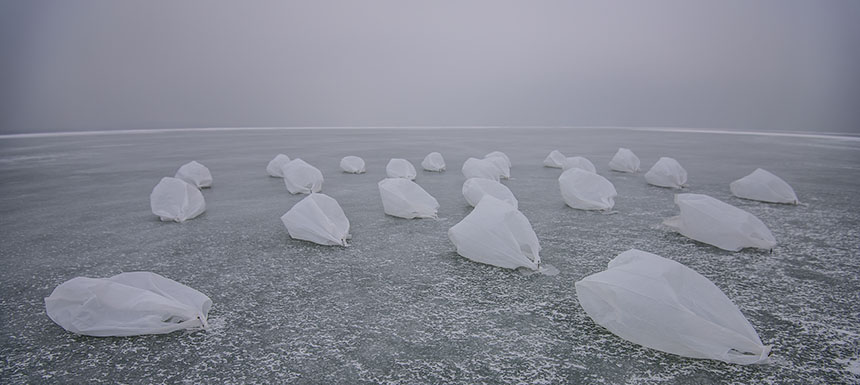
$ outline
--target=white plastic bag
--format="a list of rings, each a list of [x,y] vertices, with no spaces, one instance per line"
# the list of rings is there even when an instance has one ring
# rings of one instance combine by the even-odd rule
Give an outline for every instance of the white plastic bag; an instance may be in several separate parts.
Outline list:
[[[688,193],[675,195],[675,203],[680,207],[680,215],[666,219],[663,224],[683,235],[698,241],[709,244],[728,251],[738,251],[744,248],[750,247],[768,250],[772,249],[777,243],[774,237],[766,225],[756,217],[748,212],[706,195]]]
[[[207,318],[212,302],[207,296],[189,287],[154,273],[148,272],[127,272],[108,278],[95,278],[77,277],[60,284],[45,301],[47,315],[56,323],[69,332],[91,336],[129,336],[147,334],[162,334],[184,329],[208,328]]]
[[[322,173],[318,169],[299,158],[296,158],[286,164],[282,167],[282,172],[287,190],[292,194],[300,194],[298,193],[308,194],[321,191],[323,181],[324,181]]]
[[[499,157],[504,159],[507,167],[508,169],[513,166],[508,156],[504,153],[500,151],[494,151],[485,155],[484,158],[487,159],[494,157]]]
[[[489,161],[496,165],[500,172],[499,177],[505,179],[510,179],[510,168],[509,164],[506,159],[500,156],[490,156],[485,158],[485,160]]]
[[[563,166],[566,156],[557,150],[552,150],[548,155],[543,162],[545,167],[558,168],[563,168]]]
[[[430,152],[424,159],[421,164],[423,169],[427,171],[440,172],[446,170],[446,166],[443,156],[438,152]]]
[[[733,195],[741,198],[774,203],[799,204],[798,199],[792,187],[779,177],[765,170],[759,168],[750,174],[742,178],[731,183],[730,188]]]
[[[489,195],[511,204],[514,208],[518,208],[518,201],[510,190],[504,185],[493,180],[480,178],[470,178],[465,181],[462,188],[462,192],[468,204],[475,207],[485,195]]]
[[[644,176],[648,183],[659,187],[676,188],[681,188],[686,186],[687,178],[687,173],[675,159],[666,157],[661,157]]]
[[[572,208],[586,210],[610,210],[614,205],[614,198],[617,194],[613,184],[603,177],[597,174],[578,168],[572,168],[562,173],[558,180],[562,196],[566,204]]]
[[[578,168],[589,172],[596,173],[596,169],[594,165],[586,158],[580,156],[570,157],[565,159],[562,165],[564,172],[573,168]]]
[[[640,171],[640,160],[632,151],[626,148],[619,148],[618,150],[609,163],[610,169],[615,171],[633,173]]]
[[[458,254],[473,261],[505,268],[512,269],[523,267],[533,270],[538,270],[540,266],[540,247],[538,239],[526,217],[511,205],[490,195],[486,195],[482,198],[473,211],[457,224],[449,229],[448,234],[450,240],[456,247]]]
[[[323,245],[333,245],[348,246],[347,241],[350,237],[349,232],[350,224],[342,209],[336,200],[324,194],[318,193],[312,193],[297,203],[287,212],[281,218],[291,237],[297,239],[304,240]]]
[[[213,180],[212,176],[208,168],[201,164],[195,161],[188,162],[179,168],[174,177],[182,180],[199,188],[211,187]]]
[[[351,173],[358,174],[366,172],[365,166],[365,162],[362,158],[355,156],[345,156],[340,162],[340,166],[343,171],[347,173]]]
[[[575,283],[577,297],[581,305],[592,320],[625,340],[654,349],[686,357],[717,360],[737,364],[748,364],[767,363],[771,347],[763,344],[752,326],[735,305],[721,290],[708,279],[691,269],[677,262],[643,251],[632,249],[619,255],[609,262],[607,270],[586,277]]]
[[[168,177],[165,177],[155,186],[150,196],[150,200],[152,213],[160,217],[161,221],[171,221],[180,222],[197,217],[205,211],[206,207],[204,198],[201,192],[194,186],[180,179]]]
[[[462,173],[467,178],[481,178],[499,181],[502,174],[502,172],[496,164],[489,160],[473,158],[469,158],[464,163],[462,167]]]
[[[388,178],[404,178],[409,180],[413,180],[416,178],[417,174],[415,167],[407,160],[398,158],[392,158],[389,162],[386,167],[386,173]]]
[[[269,162],[266,168],[267,173],[272,177],[279,177],[283,178],[283,174],[282,167],[290,162],[290,158],[283,154],[279,154]]]
[[[389,215],[408,219],[417,218],[436,218],[439,205],[436,199],[428,193],[416,183],[404,178],[386,178],[378,183],[380,194],[383,204],[384,212]]]

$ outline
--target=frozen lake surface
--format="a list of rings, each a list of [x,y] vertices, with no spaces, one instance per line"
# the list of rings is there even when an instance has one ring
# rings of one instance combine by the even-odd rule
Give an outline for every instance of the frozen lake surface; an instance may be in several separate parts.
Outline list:
[[[860,382],[860,140],[615,130],[506,130],[291,130],[200,132],[0,139],[0,383],[129,383],[477,383],[719,383],[832,384]],[[611,258],[632,247],[679,261],[712,280],[736,303],[766,344],[773,344],[771,365],[745,366],[677,357],[628,343],[593,323],[577,303],[573,282],[604,269]],[[77,276],[102,277],[138,270],[153,271],[197,289],[212,298],[211,330],[125,338],[96,338],[69,334],[46,317],[43,300],[58,284]],[[557,276],[530,275],[474,263],[457,255],[445,232],[471,211],[461,194],[463,160],[497,150],[507,153],[513,162],[512,179],[502,182],[511,189],[540,239],[542,260],[561,270]],[[634,150],[646,171],[660,156],[675,157],[689,173],[689,192],[707,194],[753,213],[768,225],[779,243],[772,253],[749,250],[733,253],[690,240],[659,226],[663,219],[677,214],[672,190],[647,185],[641,175],[610,172],[607,163],[620,145]],[[327,247],[290,239],[279,217],[305,196],[288,194],[282,179],[267,177],[265,166],[278,152],[303,159],[324,173],[323,192],[338,200],[351,222],[351,247]],[[377,186],[389,157],[407,158],[417,167],[430,151],[441,151],[449,167],[446,173],[419,172],[416,182],[440,201],[439,220],[405,220],[384,215]],[[553,149],[589,158],[618,190],[614,216],[565,207],[556,181],[562,170],[541,167],[544,157]],[[149,210],[149,194],[158,181],[192,159],[205,164],[214,176],[213,188],[203,190],[208,210],[200,217],[182,224],[161,222]],[[804,206],[768,204],[731,197],[728,184],[761,166],[792,184]],[[359,176],[340,172],[339,160],[347,154],[364,157],[368,172]]]

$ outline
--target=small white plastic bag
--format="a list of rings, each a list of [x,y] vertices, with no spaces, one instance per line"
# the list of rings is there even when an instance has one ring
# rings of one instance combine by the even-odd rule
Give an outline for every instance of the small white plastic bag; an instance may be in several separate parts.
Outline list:
[[[189,219],[195,218],[204,212],[206,208],[205,200],[201,192],[194,186],[178,178],[165,177],[155,186],[150,196],[150,200],[152,213],[158,216],[163,221],[168,221],[183,222]]]
[[[660,187],[675,188],[679,189],[686,186],[687,178],[687,172],[675,159],[666,157],[661,157],[644,176],[648,183]]]
[[[566,156],[557,150],[552,150],[548,155],[543,162],[545,167],[556,168],[563,168],[563,166]]]
[[[188,183],[193,185],[198,188],[212,187],[213,178],[208,168],[201,164],[195,161],[188,162],[179,168],[174,177],[185,181]]]
[[[266,168],[267,173],[272,177],[278,177],[283,178],[283,174],[282,167],[290,162],[290,158],[283,154],[279,154],[269,162]]]
[[[351,173],[358,174],[366,172],[365,166],[365,162],[362,158],[355,156],[345,156],[340,162],[340,166],[343,171],[347,173]]]
[[[480,201],[472,212],[448,231],[449,238],[455,246],[458,254],[473,261],[509,269],[526,268],[532,270],[539,270],[541,261],[539,256],[540,248],[539,241],[528,220],[522,213],[508,203],[486,194]]]
[[[640,160],[632,151],[626,148],[619,148],[618,150],[609,163],[610,169],[614,171],[633,173],[640,171]]]
[[[597,174],[578,168],[572,168],[563,172],[558,180],[562,196],[566,204],[572,208],[586,210],[610,210],[614,205],[614,198],[617,194],[613,184],[603,177]]]
[[[282,172],[287,190],[292,194],[308,194],[321,191],[323,180],[323,176],[320,170],[311,165],[299,158],[296,158],[286,164],[282,167]]]
[[[323,245],[333,245],[348,246],[347,241],[350,237],[349,230],[351,225],[344,212],[336,200],[324,194],[318,193],[312,193],[297,203],[287,212],[281,218],[291,237],[297,239],[308,241]]]
[[[417,174],[415,167],[408,160],[397,158],[392,158],[389,162],[386,167],[386,173],[388,178],[404,178],[409,180],[413,180],[416,178]]]
[[[771,250],[777,243],[771,232],[763,222],[753,215],[746,211],[706,195],[688,193],[675,195],[675,203],[680,207],[680,215],[666,219],[663,223],[683,235],[698,241],[709,244],[728,251],[737,251],[748,247]]]
[[[742,178],[731,183],[730,188],[734,195],[741,198],[773,203],[798,204],[799,202],[794,190],[789,184],[777,176],[765,170],[759,168],[750,174]]]
[[[379,182],[378,185],[385,213],[392,216],[409,219],[418,218],[436,218],[439,204],[435,198],[428,193],[416,183],[404,178],[386,178]]]
[[[438,152],[430,152],[424,159],[421,164],[423,169],[427,171],[440,172],[446,170],[446,165],[443,156]]]

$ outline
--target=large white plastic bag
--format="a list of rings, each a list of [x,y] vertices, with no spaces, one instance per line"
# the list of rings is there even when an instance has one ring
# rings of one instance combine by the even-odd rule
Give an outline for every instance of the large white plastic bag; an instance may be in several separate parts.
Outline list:
[[[569,157],[565,159],[562,165],[562,169],[566,171],[573,168],[578,168],[589,172],[596,173],[596,169],[594,165],[586,158],[579,156]]]
[[[388,178],[404,178],[409,180],[413,180],[416,178],[417,174],[415,167],[407,160],[398,158],[392,158],[389,162],[386,167],[386,173]]]
[[[687,173],[675,159],[666,157],[661,157],[644,176],[648,183],[659,187],[676,188],[681,188],[686,186],[687,178]]]
[[[211,187],[213,180],[212,176],[208,168],[201,164],[195,161],[188,162],[179,168],[174,177],[185,181],[199,188]]]
[[[421,164],[423,169],[427,171],[440,172],[446,170],[446,165],[443,156],[438,152],[430,152],[424,159]]]
[[[729,298],[707,278],[679,263],[647,252],[631,249],[619,255],[610,262],[607,270],[586,277],[575,283],[578,300],[588,315],[597,323],[625,340],[654,349],[687,357],[721,360],[729,363],[744,364],[767,363],[771,346],[764,346],[753,327]]]
[[[467,178],[481,178],[499,181],[502,174],[502,172],[496,164],[489,160],[473,158],[469,158],[464,163],[462,167],[462,173]]]
[[[180,222],[197,217],[205,211],[206,207],[204,198],[201,192],[194,186],[180,179],[168,177],[164,177],[154,188],[150,196],[150,200],[152,213],[160,217],[161,221],[171,221]]]
[[[129,336],[145,334],[162,334],[184,329],[208,328],[207,318],[212,302],[207,296],[194,289],[157,274],[149,272],[127,272],[108,278],[95,278],[77,277],[65,282],[57,287],[45,301],[47,315],[56,323],[69,332],[92,336]]]
[[[336,245],[347,246],[347,241],[350,237],[349,232],[350,224],[342,209],[336,200],[324,194],[318,193],[312,193],[297,203],[287,212],[281,218],[289,233],[292,238],[308,241],[323,245]]]
[[[523,267],[537,271],[540,267],[540,247],[538,239],[526,217],[511,205],[490,195],[486,195],[482,198],[473,211],[457,224],[449,229],[448,234],[450,240],[456,247],[458,254],[466,258],[476,262],[512,269]]]
[[[563,168],[563,166],[566,156],[557,150],[552,150],[548,155],[543,162],[545,167],[558,168]]]
[[[500,156],[490,156],[485,158],[485,160],[489,161],[496,165],[500,172],[499,177],[505,179],[510,179],[510,168],[509,164],[506,159]]]
[[[675,203],[680,207],[680,215],[664,220],[665,225],[692,239],[715,246],[728,251],[738,251],[744,248],[750,247],[768,250],[772,249],[777,243],[774,237],[766,225],[756,217],[748,212],[706,195],[688,193],[675,195]]]
[[[765,170],[759,168],[750,174],[742,178],[731,183],[730,188],[733,195],[742,198],[774,203],[778,203],[799,204],[798,199],[792,187],[779,177]]]
[[[562,173],[558,180],[562,196],[566,204],[572,208],[586,210],[610,210],[614,205],[614,198],[617,194],[613,184],[603,177],[597,174],[578,168],[572,168]]]
[[[609,163],[610,170],[633,173],[640,171],[640,160],[632,151],[626,148],[619,148],[618,150]]]
[[[485,195],[489,195],[511,204],[514,208],[518,208],[518,201],[510,190],[504,185],[494,180],[479,178],[470,178],[465,181],[463,185],[462,192],[468,204],[475,207]]]
[[[323,181],[324,181],[321,171],[299,158],[296,158],[286,164],[282,168],[282,172],[287,190],[292,194],[300,194],[298,193],[308,194],[321,191]]]
[[[283,178],[283,174],[282,167],[290,162],[290,158],[283,154],[279,154],[269,162],[266,168],[268,174],[272,177],[279,177]]]
[[[351,173],[358,174],[366,172],[365,166],[365,162],[362,158],[355,156],[345,156],[340,162],[340,166],[343,171],[347,173]]]
[[[389,215],[408,219],[417,218],[436,218],[439,204],[435,198],[428,193],[416,183],[404,178],[386,178],[378,183],[380,194],[383,204],[384,212]]]
[[[507,168],[513,167],[512,166],[512,164],[508,156],[504,153],[500,151],[494,151],[485,155],[484,158],[487,159],[494,157],[504,158]]]

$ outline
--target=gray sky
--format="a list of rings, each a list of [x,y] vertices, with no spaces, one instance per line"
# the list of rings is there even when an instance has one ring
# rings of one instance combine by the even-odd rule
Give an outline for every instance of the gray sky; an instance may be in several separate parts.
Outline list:
[[[860,0],[606,1],[235,1],[0,0],[0,133],[54,131],[189,127],[281,126],[571,125],[576,126],[653,126],[779,130],[860,132]]]

